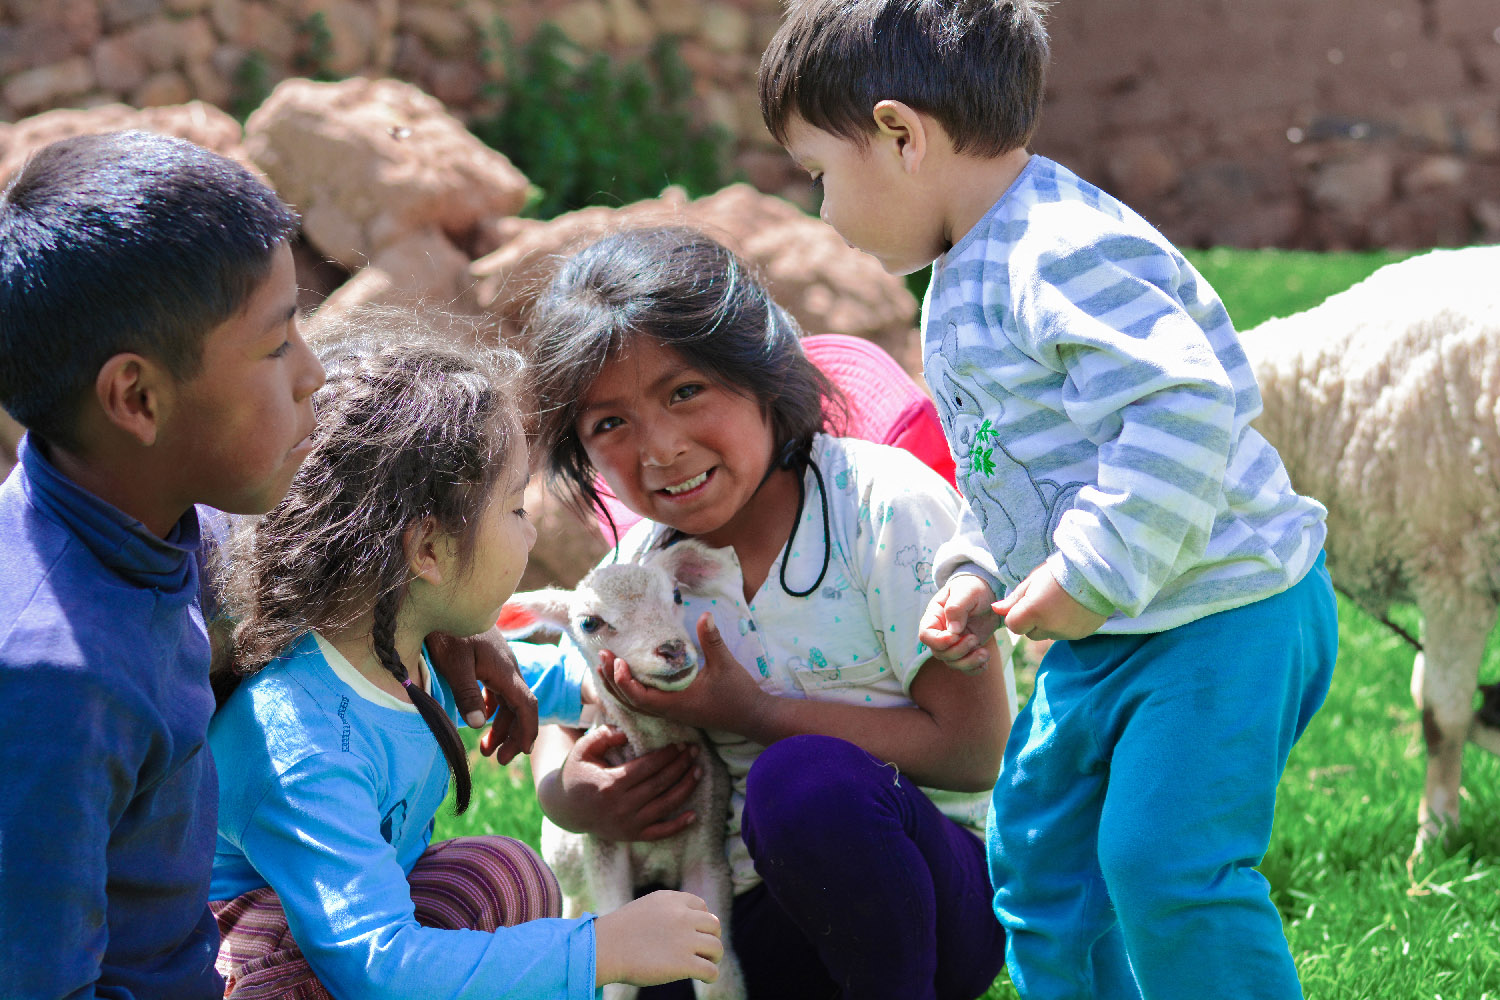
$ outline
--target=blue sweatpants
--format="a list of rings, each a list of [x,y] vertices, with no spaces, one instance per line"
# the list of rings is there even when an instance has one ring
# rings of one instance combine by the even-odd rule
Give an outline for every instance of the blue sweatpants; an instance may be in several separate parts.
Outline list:
[[[1301,997],[1301,990],[1279,918],[1257,866],[1269,845],[1276,789],[1291,748],[1325,698],[1337,653],[1336,605],[1322,556],[1301,582],[1279,595],[1152,635],[1101,635],[1053,645],[1038,670],[1034,695],[1014,724],[991,808],[987,850],[996,914],[1007,931],[1007,965],[1016,988],[1026,1000],[1077,998],[1176,1000]]]

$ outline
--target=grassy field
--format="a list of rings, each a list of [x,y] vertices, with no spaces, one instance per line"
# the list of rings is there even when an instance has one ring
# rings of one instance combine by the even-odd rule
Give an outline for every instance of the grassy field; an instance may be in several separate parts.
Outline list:
[[[1297,747],[1279,788],[1275,835],[1262,869],[1271,885],[1310,1000],[1500,1000],[1500,779],[1500,761],[1474,748],[1465,757],[1464,822],[1444,851],[1430,853],[1409,877],[1404,863],[1413,841],[1425,762],[1417,719],[1408,691],[1412,652],[1406,644],[1358,609],[1341,600],[1340,655],[1329,699]],[[1362,278],[1394,255],[1333,255],[1213,250],[1191,256],[1219,291],[1241,329],[1310,305]],[[477,763],[475,805],[465,817],[439,816],[437,838],[482,832],[506,833],[535,843],[540,820],[524,761],[503,770],[486,761]],[[1481,677],[1489,682],[1500,678],[1500,641],[1493,635]],[[1016,995],[1003,975],[985,997],[996,1000]],[[1395,609],[1396,620],[1413,632],[1418,622],[1411,609]]]

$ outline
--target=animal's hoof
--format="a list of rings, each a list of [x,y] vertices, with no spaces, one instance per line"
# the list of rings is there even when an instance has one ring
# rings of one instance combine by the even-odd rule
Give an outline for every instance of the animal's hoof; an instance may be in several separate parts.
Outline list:
[[[1413,851],[1407,860],[1407,870],[1415,882],[1414,870],[1417,863],[1430,852],[1439,852],[1446,847],[1450,832],[1456,824],[1453,820],[1446,821],[1438,818],[1430,818],[1421,821]]]

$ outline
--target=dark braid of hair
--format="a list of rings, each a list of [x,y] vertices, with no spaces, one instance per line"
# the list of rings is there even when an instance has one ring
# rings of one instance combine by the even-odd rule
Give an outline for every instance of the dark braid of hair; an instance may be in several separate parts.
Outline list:
[[[373,611],[374,619],[371,634],[375,653],[383,665],[404,687],[411,701],[436,739],[453,777],[455,792],[455,814],[460,815],[466,811],[470,801],[472,784],[466,752],[456,727],[439,703],[411,679],[395,647],[395,633],[396,619],[403,591],[398,588],[386,591],[377,601]]]

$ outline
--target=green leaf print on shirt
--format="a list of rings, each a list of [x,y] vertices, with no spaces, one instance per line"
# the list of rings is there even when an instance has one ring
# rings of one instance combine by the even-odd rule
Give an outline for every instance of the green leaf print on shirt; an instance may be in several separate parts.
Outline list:
[[[985,418],[975,432],[973,439],[974,443],[970,455],[972,472],[977,475],[992,476],[995,470],[992,448],[987,443],[995,437],[995,429],[989,419]]]

